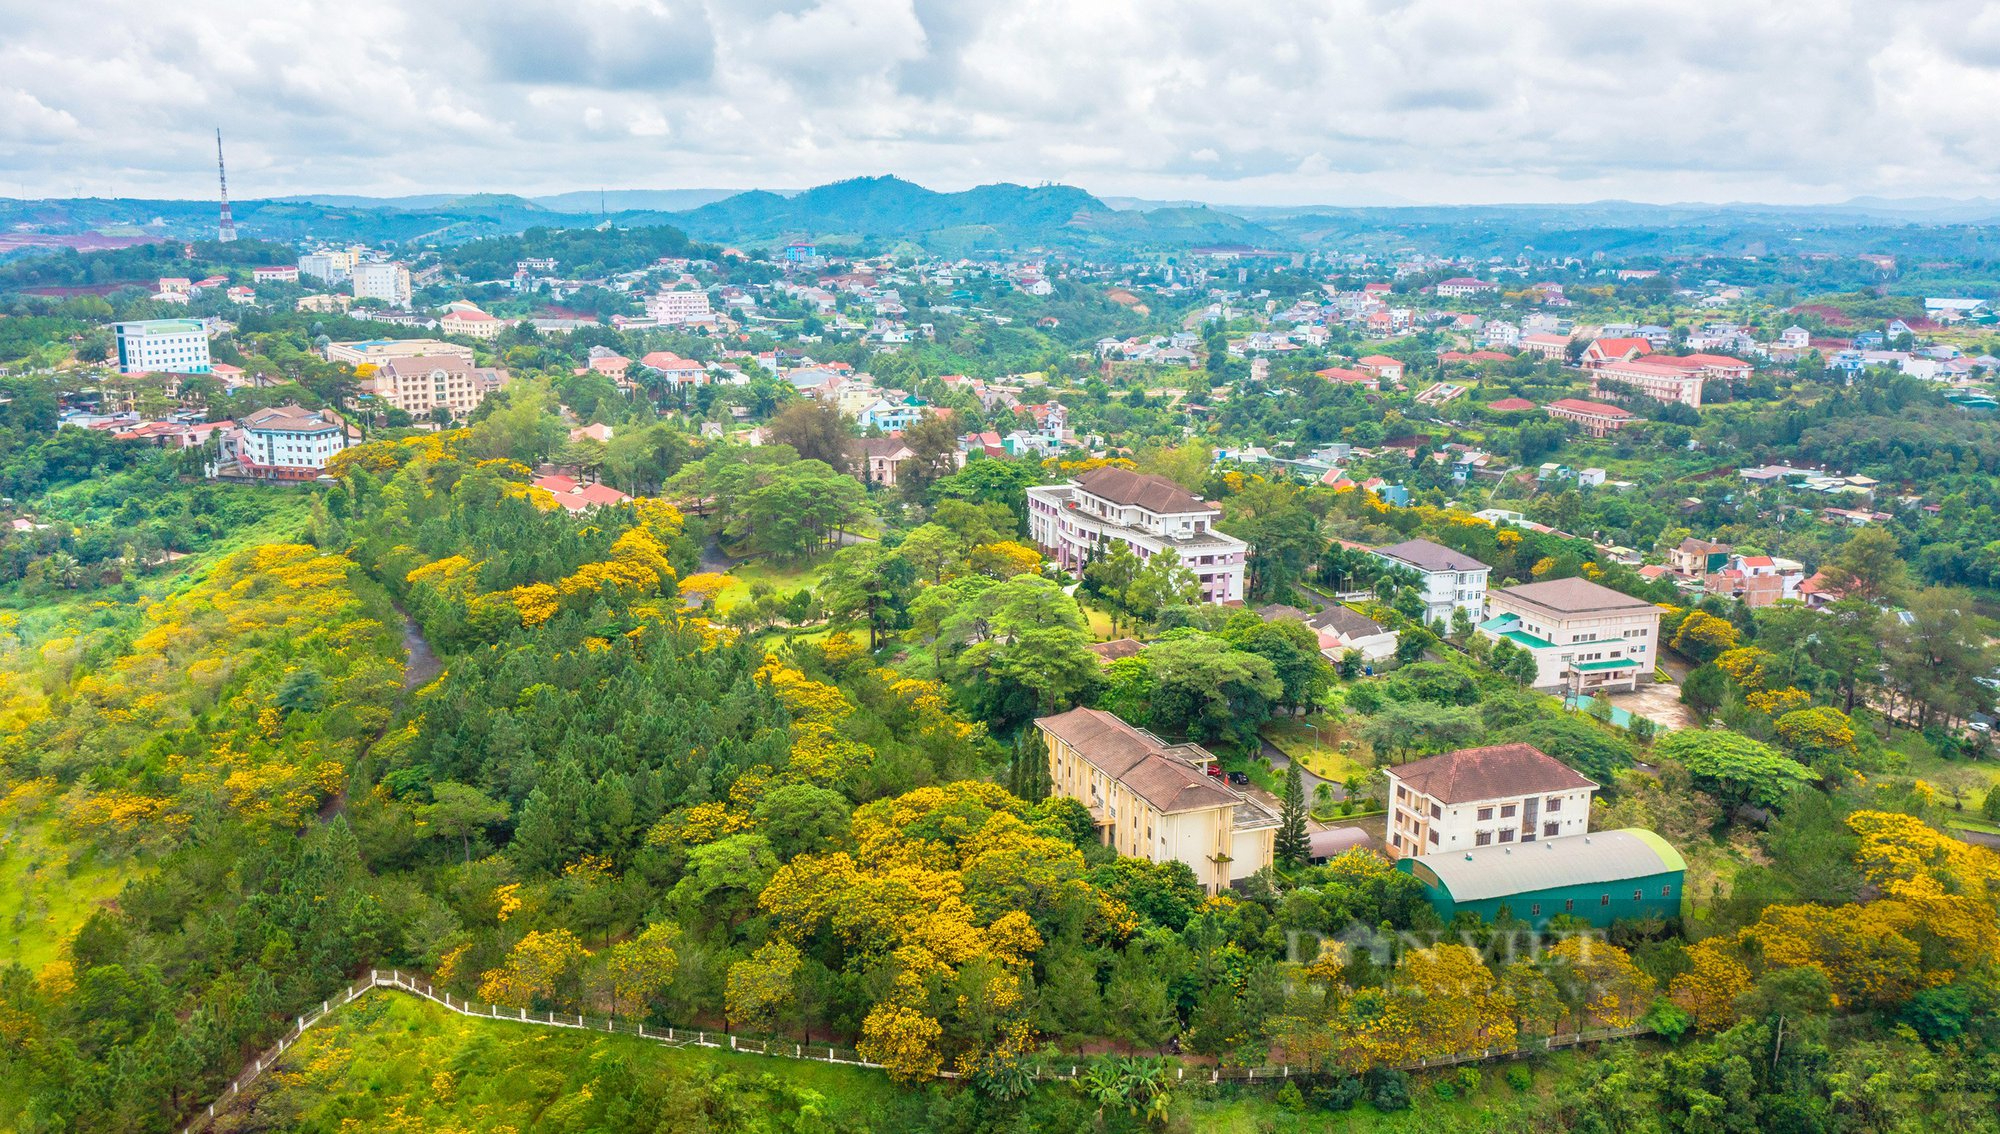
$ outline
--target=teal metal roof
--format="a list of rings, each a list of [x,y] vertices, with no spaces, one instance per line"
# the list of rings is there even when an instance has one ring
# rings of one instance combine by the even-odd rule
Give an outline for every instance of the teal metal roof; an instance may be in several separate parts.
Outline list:
[[[1633,667],[1637,665],[1636,660],[1629,658],[1619,658],[1607,660],[1573,664],[1574,669],[1585,672],[1594,672]]]
[[[1530,649],[1540,649],[1553,648],[1553,643],[1523,631],[1506,631],[1501,636]]]
[[[1478,629],[1487,633],[1506,638],[1517,644],[1533,649],[1541,649],[1552,648],[1552,643],[1521,630],[1511,628],[1519,625],[1521,621],[1518,615],[1510,612],[1499,615],[1479,624]]]
[[[1623,829],[1523,843],[1493,845],[1460,852],[1418,856],[1414,862],[1431,870],[1454,902],[1465,902],[1568,887],[1626,880],[1685,870],[1685,859],[1659,835],[1644,829]]]

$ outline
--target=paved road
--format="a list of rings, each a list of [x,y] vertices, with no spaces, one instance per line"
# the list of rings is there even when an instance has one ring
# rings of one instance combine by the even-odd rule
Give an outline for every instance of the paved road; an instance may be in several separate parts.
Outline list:
[[[1972,844],[1986,847],[1991,849],[2000,850],[2000,836],[1984,832],[1953,828],[1950,832],[1960,839]]]

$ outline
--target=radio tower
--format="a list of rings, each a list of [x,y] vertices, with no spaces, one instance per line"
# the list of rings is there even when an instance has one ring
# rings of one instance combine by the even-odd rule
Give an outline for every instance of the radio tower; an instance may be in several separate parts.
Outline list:
[[[216,132],[217,144],[218,172],[220,195],[219,229],[217,238],[219,242],[233,242],[236,238],[236,231],[227,194],[226,171],[223,159],[222,138],[219,127]]]

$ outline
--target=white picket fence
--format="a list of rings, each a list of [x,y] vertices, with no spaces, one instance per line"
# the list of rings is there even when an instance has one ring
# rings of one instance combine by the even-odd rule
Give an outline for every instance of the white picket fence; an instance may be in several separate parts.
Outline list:
[[[221,1110],[272,1067],[310,1028],[341,1007],[378,988],[416,995],[464,1016],[541,1026],[629,1035],[670,1046],[706,1048],[875,1069],[882,1068],[852,1049],[777,1039],[751,1038],[700,1029],[647,1027],[644,1023],[575,1013],[536,1012],[455,998],[410,973],[372,971],[320,1006],[296,1018],[294,1027],[240,1072],[224,1093],[180,1129],[182,1134],[190,1134],[207,1129]],[[1422,1059],[1402,1065],[1403,1070],[1421,1070],[1524,1057],[1544,1051],[1648,1034],[1644,1026],[1584,1030],[1552,1036],[1520,1047],[1476,1049],[1452,1055]],[[1274,1067],[1195,1069],[1194,1079],[1217,1083],[1228,1081],[1271,1081],[1315,1074],[1312,1068]],[[1067,1066],[1040,1067],[1036,1078],[1074,1080],[1087,1068],[1080,1062]],[[1175,1068],[1178,1081],[1190,1078],[1186,1065]],[[956,1078],[958,1073],[941,1069],[939,1077]]]

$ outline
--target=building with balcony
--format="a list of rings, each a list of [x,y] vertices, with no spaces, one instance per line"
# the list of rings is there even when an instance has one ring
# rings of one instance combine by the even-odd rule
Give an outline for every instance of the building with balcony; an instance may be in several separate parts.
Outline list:
[[[1543,408],[1552,419],[1577,423],[1592,437],[1603,437],[1639,419],[1635,414],[1618,406],[1576,398],[1562,398],[1549,403]]]
[[[1081,802],[1090,812],[1102,840],[1121,854],[1156,862],[1184,862],[1210,894],[1218,893],[1271,865],[1279,819],[1273,811],[1229,786],[1221,776],[1210,774],[1216,759],[1198,744],[1170,744],[1106,711],[1078,708],[1035,721],[1047,744],[1052,792]]]
[[[206,469],[210,478],[304,483],[319,478],[332,457],[360,439],[340,416],[328,410],[308,410],[295,404],[259,409],[244,416],[233,429],[218,431],[217,459]]]
[[[362,391],[377,397],[391,407],[421,420],[442,407],[454,419],[460,419],[471,413],[491,393],[504,385],[508,377],[506,370],[473,367],[452,354],[394,358],[359,383]]]
[[[1652,682],[1658,656],[1657,648],[1660,607],[1582,578],[1573,578],[1524,584],[1491,592],[1487,597],[1487,619],[1478,625],[1478,633],[1529,650],[1537,662],[1534,688],[1579,694],[1624,691]]]
[[[1168,479],[1110,467],[1094,469],[1065,484],[1030,487],[1026,490],[1030,538],[1064,569],[1076,573],[1091,560],[1108,553],[1114,544],[1125,543],[1142,562],[1171,549],[1199,582],[1202,601],[1216,603],[1239,602],[1243,599],[1248,551],[1248,543],[1213,529],[1222,512]]]
[[[366,262],[353,266],[351,277],[355,299],[376,299],[391,307],[406,308],[410,305],[412,294],[411,274],[405,264],[398,262]]]
[[[1589,830],[1589,811],[1597,784],[1529,744],[1519,743],[1457,750],[1384,770],[1388,785],[1388,853],[1393,857],[1433,854],[1461,854],[1473,848],[1520,843],[1584,834]]]
[[[1469,618],[1476,622],[1483,616],[1490,568],[1472,557],[1427,540],[1418,539],[1376,549],[1371,553],[1391,566],[1415,572],[1421,579],[1419,590],[1425,608],[1423,620],[1427,626],[1441,621],[1449,626],[1454,610],[1464,610]]]

